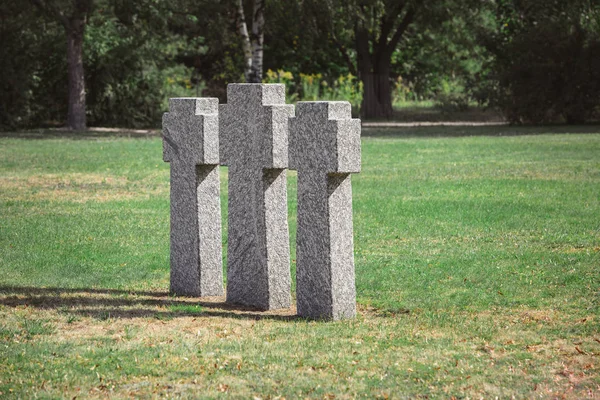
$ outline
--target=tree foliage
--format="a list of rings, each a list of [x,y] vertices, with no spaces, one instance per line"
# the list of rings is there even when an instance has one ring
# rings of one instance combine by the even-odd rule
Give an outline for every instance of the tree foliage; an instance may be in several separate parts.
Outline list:
[[[563,120],[570,123],[581,123],[592,117],[600,104],[600,8],[600,2],[593,0],[574,0],[567,2],[559,0],[497,0],[490,11],[493,21],[481,35],[481,40],[492,55],[489,74],[481,80],[484,90],[482,95],[503,110],[509,120],[518,123],[543,123]]]
[[[118,0],[98,0],[94,12],[87,22],[84,39],[83,61],[85,69],[87,112],[89,123],[96,126],[121,126],[138,127],[157,126],[169,96],[201,94],[191,83],[192,69],[183,61],[192,47],[195,54],[206,52],[201,37],[181,34],[181,26],[189,17],[174,12],[166,2],[143,0],[132,1]],[[0,127],[9,128],[62,124],[67,114],[67,72],[65,32],[58,21],[45,18],[34,6],[15,0],[0,4],[2,41],[1,52],[2,74],[0,84],[4,88],[0,110]]]
[[[64,28],[67,41],[67,51],[66,51],[68,83],[68,106],[67,125],[70,129],[81,130],[86,129],[86,102],[85,77],[83,63],[83,50],[84,34],[88,19],[94,8],[94,0],[31,0],[32,4],[36,6],[45,16],[61,24]]]
[[[476,1],[439,0],[426,2],[407,0],[358,0],[346,1],[332,0],[322,1],[310,0],[318,29],[326,34],[335,49],[339,52],[349,71],[358,75],[363,83],[364,92],[361,114],[367,118],[388,118],[392,116],[392,92],[399,79],[422,93],[429,91],[432,95],[437,93],[449,76],[454,80],[462,66],[448,66],[459,53],[464,53],[459,57],[468,57],[479,52],[477,45],[468,50],[465,46],[474,44],[464,40],[468,34],[459,35],[456,28],[466,25],[465,21],[477,14]]]
[[[354,102],[362,100],[362,116],[388,119],[392,114],[392,100],[433,100],[447,111],[463,108],[474,102],[500,108],[512,122],[584,121],[594,117],[598,110],[600,87],[600,38],[599,0],[487,0],[436,0],[425,2],[413,0],[169,0],[4,0],[0,5],[0,129],[69,124],[68,23],[46,6],[53,4],[63,17],[76,16],[77,4],[94,4],[86,11],[82,50],[82,62],[85,80],[85,115],[90,126],[158,127],[169,96],[215,96],[226,102],[226,83],[245,81],[274,80],[264,71],[289,71],[290,93],[298,98],[337,97],[349,87]],[[247,26],[247,39],[240,35],[240,3]],[[262,68],[253,58],[262,47]],[[248,67],[250,52],[255,71]],[[263,19],[255,12],[258,3]]]

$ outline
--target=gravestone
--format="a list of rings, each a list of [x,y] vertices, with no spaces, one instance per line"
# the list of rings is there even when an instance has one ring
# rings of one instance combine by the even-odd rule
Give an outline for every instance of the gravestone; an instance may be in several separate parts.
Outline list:
[[[171,219],[170,223],[171,263],[171,292],[178,295],[193,296],[223,296],[220,193],[218,119],[218,98],[172,98],[169,102],[169,112],[163,115],[163,160],[170,163],[170,179]]]
[[[298,170],[298,198],[296,252],[297,311],[300,316],[321,319],[337,319],[354,317],[356,312],[352,211],[352,196],[350,174],[360,172],[360,120],[351,118],[351,105],[347,102],[298,102],[296,108],[296,117],[289,120],[289,145],[290,169]]]
[[[220,156],[221,165],[229,166],[228,203],[228,221],[227,302],[241,304],[266,310],[290,307],[290,294],[291,279],[289,259],[289,237],[287,215],[286,169],[288,165],[288,118],[293,115],[293,105],[285,105],[285,86],[281,84],[229,84],[227,90],[227,104],[219,105]]]

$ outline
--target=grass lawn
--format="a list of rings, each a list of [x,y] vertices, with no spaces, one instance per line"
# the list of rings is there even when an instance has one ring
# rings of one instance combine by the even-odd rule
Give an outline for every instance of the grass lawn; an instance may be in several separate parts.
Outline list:
[[[169,297],[169,166],[162,162],[161,138],[132,138],[100,135],[27,139],[15,134],[0,138],[0,397],[31,398],[225,397],[244,398],[510,398],[600,398],[600,135],[587,128],[562,135],[525,130],[526,136],[406,137],[390,131],[367,131],[363,140],[363,172],[353,177],[358,316],[353,320],[329,323],[301,320],[290,310],[264,313],[225,306],[220,298],[198,299]],[[289,173],[290,230],[293,242],[295,227],[295,173]],[[222,169],[223,212],[226,208],[226,169]]]

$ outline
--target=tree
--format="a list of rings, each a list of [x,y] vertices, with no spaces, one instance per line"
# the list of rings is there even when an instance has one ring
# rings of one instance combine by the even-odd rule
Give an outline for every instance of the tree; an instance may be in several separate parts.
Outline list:
[[[334,42],[346,61],[351,72],[356,72],[363,83],[363,102],[361,108],[361,115],[366,118],[389,118],[392,114],[391,87],[390,79],[392,55],[423,7],[420,2],[409,0],[364,0],[342,1],[330,0],[324,1],[312,0],[313,11],[321,29]],[[350,46],[354,47],[356,61],[355,65],[348,50]]]
[[[54,0],[31,0],[35,5],[47,15],[59,21],[64,27],[67,38],[68,101],[68,110],[67,125],[70,129],[77,130],[84,130],[86,127],[86,115],[85,80],[83,62],[83,45],[85,28],[88,16],[92,9],[94,0],[72,0],[71,4],[67,5],[61,4],[61,8]],[[70,8],[70,14],[64,11]]]
[[[482,80],[489,85],[486,94],[493,104],[499,107],[512,123],[544,123],[562,121],[570,123],[582,123],[594,117],[600,107],[600,61],[597,56],[600,50],[600,0],[574,0],[567,2],[560,0],[496,0],[489,3],[493,22],[480,35],[480,39],[494,56],[490,64],[490,73]]]
[[[264,63],[264,70],[270,69],[275,71],[281,69],[293,73],[294,77],[299,78],[299,73],[314,74],[318,73],[325,77],[333,79],[350,72],[355,76],[354,56],[350,59],[344,59],[342,52],[338,51],[338,45],[331,40],[327,40],[327,31],[318,26],[321,22],[314,17],[313,5],[308,1],[289,1],[281,2],[269,1],[265,10],[265,17],[269,24],[265,26],[265,42],[269,54]]]
[[[364,95],[360,113],[366,118],[390,118],[392,114],[392,56],[400,49],[407,38],[418,32],[424,32],[435,29],[454,15],[463,15],[468,16],[474,4],[479,4],[474,0],[434,0],[426,2],[415,0],[310,0],[314,16],[319,22],[320,29],[334,42],[348,64],[350,71],[354,70],[352,56],[356,58],[355,70],[363,84]],[[353,48],[353,53],[348,49]]]
[[[187,26],[195,26],[195,21],[189,19],[187,3],[161,0],[149,2],[145,0],[95,0],[94,12],[88,19],[85,35],[84,64],[86,75],[86,99],[88,123],[97,126],[152,127],[159,126],[163,111],[168,110],[168,97],[187,97],[199,94],[191,81],[193,69],[186,67],[179,54],[186,54],[192,50],[198,52],[202,51],[202,38],[184,36]]]
[[[18,0],[5,0],[0,3],[0,73],[0,128],[8,130],[25,127],[38,127],[51,121],[63,119],[67,114],[66,101],[56,103],[55,99],[66,98],[67,86],[63,39],[64,31],[58,23],[47,23],[36,7]]]
[[[242,40],[242,46],[244,54],[244,74],[246,82],[251,83],[261,83],[263,74],[263,56],[264,34],[264,24],[265,26],[264,11],[265,5],[264,0],[254,0],[253,4],[252,19],[252,34],[249,36],[245,15],[244,8],[242,0],[236,0],[237,17],[236,21],[238,31]]]
[[[405,32],[414,21],[418,6],[407,1],[389,1],[383,3],[383,8],[373,6],[369,8],[364,4],[359,4],[362,16],[357,21],[355,27],[355,34],[358,74],[363,83],[363,103],[360,110],[366,118],[378,118],[383,117],[388,118],[392,117],[391,86],[390,78],[391,66],[391,58]],[[367,14],[375,15],[379,14],[374,22]],[[374,28],[379,31],[379,35],[373,35]]]

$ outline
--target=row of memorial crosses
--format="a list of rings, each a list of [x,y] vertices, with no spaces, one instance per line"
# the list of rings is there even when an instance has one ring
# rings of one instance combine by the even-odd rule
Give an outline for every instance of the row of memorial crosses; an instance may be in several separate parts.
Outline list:
[[[291,307],[291,283],[287,196],[287,169],[298,170],[298,201],[296,247],[296,291],[298,316],[325,319],[351,318],[356,314],[353,244],[351,173],[360,172],[360,120],[351,118],[351,105],[347,102],[299,102],[296,106],[285,104],[285,86],[281,84],[229,84],[227,90],[227,104],[219,104],[216,98],[170,98],[169,111],[163,116],[164,161],[171,163],[171,292],[178,295],[193,296],[222,296],[223,292],[219,165],[228,166],[227,302],[267,310]]]

